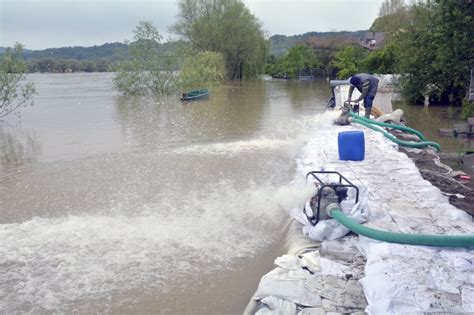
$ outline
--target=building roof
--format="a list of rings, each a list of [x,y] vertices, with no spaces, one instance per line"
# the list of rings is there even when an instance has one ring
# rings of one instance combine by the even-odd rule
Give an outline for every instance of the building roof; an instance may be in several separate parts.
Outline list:
[[[383,45],[384,39],[384,32],[366,32],[362,38],[361,36],[359,43],[361,46],[370,50],[374,50],[379,48]]]

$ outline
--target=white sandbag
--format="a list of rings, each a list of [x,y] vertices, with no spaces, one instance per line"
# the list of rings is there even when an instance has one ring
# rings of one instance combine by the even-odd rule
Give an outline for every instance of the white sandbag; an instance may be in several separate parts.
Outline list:
[[[255,313],[255,315],[296,315],[296,304],[273,296],[269,296],[262,299],[260,302],[264,304],[262,308]]]
[[[301,315],[325,315],[327,314],[325,310],[322,308],[305,308],[296,314]]]
[[[304,270],[300,272],[287,270],[282,268],[277,268],[264,275],[261,279],[256,292],[254,295],[254,299],[260,300],[268,296],[274,296],[278,298],[293,302],[301,305],[313,307],[322,305],[320,296],[312,292],[305,287],[306,276],[310,274]]]
[[[357,280],[348,280],[340,276],[328,275],[311,275],[306,282],[305,286],[322,297],[331,300],[338,306],[342,308],[354,308],[362,309],[366,307],[367,303],[361,286]]]
[[[365,205],[356,209],[348,209],[346,204],[342,210],[349,215],[360,215],[360,222],[368,220],[367,225],[394,232],[423,233],[465,233],[473,231],[472,219],[468,214],[453,207],[439,189],[423,179],[413,162],[404,154],[397,152],[397,146],[379,134],[359,126],[337,127],[328,125],[322,127],[311,141],[303,148],[297,160],[297,168],[301,175],[314,170],[338,170],[361,189],[361,200]],[[361,237],[357,241],[357,248],[366,256],[365,277],[360,280],[368,305],[365,310],[371,314],[449,312],[474,312],[474,254],[472,250],[435,248],[382,243]],[[276,260],[278,268],[263,277],[254,298],[261,299],[272,296],[272,309],[266,307],[267,311],[277,311],[282,308],[277,299],[311,307],[299,312],[304,315],[325,311],[352,312],[358,309],[343,308],[340,304],[353,307],[363,305],[346,298],[347,289],[337,281],[326,280],[335,275],[344,283],[342,275],[352,271],[333,259],[342,259],[349,262],[357,255],[341,255],[339,250],[334,250],[335,256],[319,256],[309,252],[301,258],[289,256]],[[337,132],[348,130],[364,130],[366,139],[366,153],[364,161],[338,161]],[[329,239],[347,234],[332,220],[321,221],[316,227],[311,226],[301,209],[293,209],[292,216],[303,225],[303,232],[317,239]],[[330,242],[326,241],[321,244],[321,252],[330,252]]]
[[[465,286],[461,288],[462,294],[461,294],[463,309],[467,312],[474,312],[474,286]]]
[[[381,122],[392,122],[398,125],[400,124],[404,114],[403,110],[399,109],[395,109],[392,113],[385,114],[375,119],[376,121]]]

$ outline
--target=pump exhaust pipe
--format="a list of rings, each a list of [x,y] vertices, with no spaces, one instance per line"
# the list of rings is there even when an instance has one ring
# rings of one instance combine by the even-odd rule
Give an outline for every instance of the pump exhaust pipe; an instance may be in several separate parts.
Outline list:
[[[330,84],[332,96],[330,100],[329,100],[327,104],[327,108],[335,108],[336,104],[334,87],[344,85],[349,85],[350,83],[350,79],[347,80],[329,80]]]
[[[348,80],[330,80],[329,83],[330,81],[330,86],[332,89],[337,86],[346,85],[350,85],[350,79],[346,79]]]

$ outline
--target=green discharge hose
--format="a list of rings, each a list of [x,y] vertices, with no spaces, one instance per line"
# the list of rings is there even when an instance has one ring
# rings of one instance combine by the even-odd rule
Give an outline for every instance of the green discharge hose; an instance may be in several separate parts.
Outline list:
[[[383,133],[385,137],[398,144],[404,146],[416,148],[422,148],[427,146],[431,146],[437,150],[435,151],[440,151],[440,146],[438,143],[429,141],[414,142],[401,140],[396,138],[396,137],[382,129],[376,127],[372,125],[372,122],[367,122],[365,121],[360,119],[359,117],[355,117],[352,121],[353,123],[357,123],[367,127],[375,131]]]
[[[360,235],[362,235],[372,239],[392,243],[426,246],[445,247],[470,247],[474,246],[474,235],[437,235],[415,234],[406,234],[379,230],[365,226],[348,217],[339,208],[335,208],[330,211],[330,215],[338,222],[350,230]]]
[[[350,116],[369,123],[383,127],[405,131],[405,132],[417,135],[421,141],[427,141],[427,140],[421,132],[412,128],[404,126],[381,122],[374,120],[369,119],[363,116],[360,116],[353,112],[349,112]]]

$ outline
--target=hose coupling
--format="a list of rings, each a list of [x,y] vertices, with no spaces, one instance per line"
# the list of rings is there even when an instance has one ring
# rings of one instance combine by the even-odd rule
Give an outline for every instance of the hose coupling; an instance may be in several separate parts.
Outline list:
[[[331,212],[334,210],[341,210],[341,208],[339,204],[337,203],[331,203],[326,206],[326,208],[327,214],[332,218]]]

